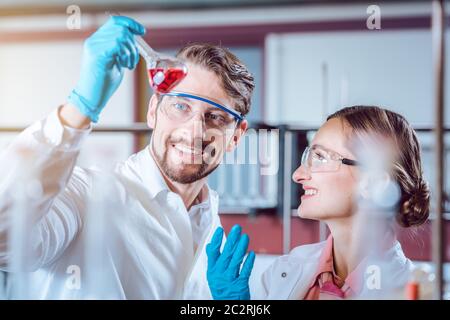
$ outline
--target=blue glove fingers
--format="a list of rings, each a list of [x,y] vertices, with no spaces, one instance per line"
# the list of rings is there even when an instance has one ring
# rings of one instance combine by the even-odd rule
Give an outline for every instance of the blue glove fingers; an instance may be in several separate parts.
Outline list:
[[[144,35],[146,31],[145,27],[143,26],[139,23],[132,19],[128,17],[122,16],[113,16],[112,15],[111,20],[114,24],[120,25],[126,27],[133,33],[137,35]]]
[[[120,47],[125,47],[129,50],[128,51],[129,54],[127,58],[128,62],[125,66],[131,70],[135,68],[139,60],[139,52],[137,48],[136,43],[134,39],[134,36],[128,33],[126,34],[125,34],[123,38],[119,40],[119,43]]]
[[[139,54],[134,37],[133,35],[126,35],[125,39],[124,37],[123,45],[125,45],[128,49],[130,51],[130,55],[129,60],[130,60],[130,64],[128,68],[131,70],[135,68],[139,60]]]
[[[242,235],[238,243],[234,252],[227,271],[228,274],[236,278],[238,277],[239,273],[240,267],[245,256],[247,251],[249,242],[249,238],[247,234],[243,234],[245,235]]]
[[[243,265],[239,278],[242,279],[249,279],[254,265],[255,258],[255,254],[252,250],[248,255]]]
[[[134,41],[130,36],[127,40],[122,40],[122,42],[121,46],[127,49],[126,52],[126,56],[124,56],[124,58],[126,62],[125,67],[131,70],[135,68],[136,65],[139,58],[136,47]]]
[[[103,55],[108,61],[108,57],[111,57],[111,62],[119,62],[119,66],[133,69],[136,63],[132,60],[138,60],[138,53],[133,36],[130,32],[118,26],[119,29],[113,30],[108,30],[108,32],[97,36],[104,39],[97,40],[97,44],[91,40],[90,47],[93,52],[99,52],[103,51],[104,55]],[[112,65],[106,64],[106,69],[112,68]],[[118,37],[118,33],[120,33],[120,37]]]
[[[132,37],[130,37],[131,46],[132,50],[132,60],[131,58],[132,64],[132,69],[133,71],[136,67],[139,61],[140,57],[139,52],[133,35]]]
[[[125,45],[121,45],[119,53],[117,59],[118,62],[120,67],[127,68],[128,68],[131,66],[130,55],[131,57],[131,52],[129,48]]]
[[[206,251],[208,258],[208,270],[215,266],[216,262],[220,255],[220,248],[222,243],[223,235],[223,229],[220,227],[218,227],[215,232],[210,243],[206,246]]]
[[[229,234],[223,250],[217,262],[218,264],[218,268],[219,268],[221,272],[223,272],[227,269],[230,262],[232,256],[236,248],[236,246],[241,236],[241,232],[242,228],[238,225],[234,225],[236,226],[233,226]]]

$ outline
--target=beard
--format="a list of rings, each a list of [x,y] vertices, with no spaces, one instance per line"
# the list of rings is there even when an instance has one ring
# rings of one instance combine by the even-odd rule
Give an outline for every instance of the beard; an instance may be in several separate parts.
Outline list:
[[[158,154],[155,149],[153,138],[152,141],[152,151],[154,155],[155,160],[163,173],[171,180],[178,183],[185,184],[190,184],[206,177],[211,173],[218,167],[220,163],[214,164],[210,167],[211,164],[205,162],[203,158],[203,153],[205,149],[205,144],[202,148],[202,162],[197,164],[173,164],[168,161],[168,157],[169,147],[173,144],[183,141],[182,139],[170,140],[169,138],[167,141],[165,150],[162,154]],[[211,155],[214,155],[215,151],[214,149]]]

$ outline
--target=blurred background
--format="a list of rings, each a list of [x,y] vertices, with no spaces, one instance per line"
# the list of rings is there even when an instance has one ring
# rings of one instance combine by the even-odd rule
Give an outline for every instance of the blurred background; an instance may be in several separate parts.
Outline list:
[[[117,11],[136,19],[147,27],[146,40],[155,50],[173,54],[184,44],[192,42],[209,42],[230,48],[248,67],[255,76],[256,84],[251,111],[248,118],[253,129],[266,129],[270,134],[262,138],[258,131],[251,132],[246,139],[257,142],[258,147],[269,145],[275,148],[268,153],[276,170],[271,175],[260,175],[261,162],[236,165],[231,163],[221,166],[210,178],[210,185],[219,191],[221,199],[221,218],[226,230],[238,222],[250,236],[252,249],[258,253],[256,274],[276,257],[299,245],[325,240],[327,229],[317,222],[299,218],[296,214],[301,192],[290,180],[291,174],[299,164],[301,153],[327,115],[345,106],[361,104],[383,106],[404,115],[418,131],[422,146],[425,174],[432,187],[435,183],[435,160],[433,151],[434,105],[431,19],[432,7],[430,1],[317,1],[295,0],[72,0],[0,0],[0,148],[4,148],[23,128],[44,117],[65,100],[77,81],[80,68],[83,41],[107,19],[106,11]],[[143,148],[148,143],[150,135],[145,123],[149,97],[151,92],[145,67],[141,62],[135,71],[127,71],[123,83],[104,112],[100,123],[83,148],[79,161],[82,166],[110,166]],[[431,228],[432,214],[429,222],[418,230],[400,231],[399,238],[407,257],[428,264],[431,259]],[[444,213],[444,221],[447,237],[443,239],[447,262],[450,257],[450,214]],[[446,134],[446,161],[449,162],[450,135]],[[248,158],[248,150],[238,149],[234,156]],[[450,112],[445,113],[445,125],[450,125]],[[445,187],[450,188],[450,175],[445,175]],[[446,81],[444,91],[450,93],[450,81]],[[450,103],[447,98],[445,108],[446,112]],[[444,276],[449,280],[450,275],[447,271]],[[445,77],[450,75],[446,66]]]

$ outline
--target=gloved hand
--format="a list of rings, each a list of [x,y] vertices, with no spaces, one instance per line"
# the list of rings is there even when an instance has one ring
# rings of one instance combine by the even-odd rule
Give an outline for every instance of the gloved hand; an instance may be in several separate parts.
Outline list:
[[[134,35],[143,35],[146,29],[140,24],[130,18],[122,16],[113,16],[91,36],[85,41],[84,46],[81,73],[78,83],[69,96],[68,101],[79,109],[80,112],[90,118],[93,122],[97,122],[101,111],[120,84],[123,77],[124,72],[123,68],[134,69],[139,61],[139,54],[134,39]]]
[[[241,235],[241,226],[235,225],[230,232],[222,253],[220,251],[223,235],[223,229],[219,227],[215,232],[211,241],[206,248],[208,259],[207,278],[211,293],[215,300],[250,300],[249,278],[254,264],[255,256],[253,250],[249,253],[240,271],[241,265],[248,248],[249,238],[246,234]]]

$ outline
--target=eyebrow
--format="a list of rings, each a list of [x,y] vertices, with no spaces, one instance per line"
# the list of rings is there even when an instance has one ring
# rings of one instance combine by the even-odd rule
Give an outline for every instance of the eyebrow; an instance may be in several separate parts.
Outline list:
[[[190,99],[186,98],[187,97],[177,96],[172,96],[168,95],[166,96],[170,98],[168,99],[177,100],[179,99],[182,100],[186,102],[190,102]]]
[[[335,151],[325,147],[325,146],[318,144],[314,144],[310,146],[312,147],[310,148],[317,147],[318,147],[328,152],[333,152],[337,154],[341,157],[345,159],[354,161],[356,161],[351,159],[353,158],[352,156],[348,156],[344,155],[340,152],[339,151]]]
[[[311,148],[318,147],[327,151],[333,151],[331,150],[330,150],[322,145],[318,144],[315,144],[311,145]]]

